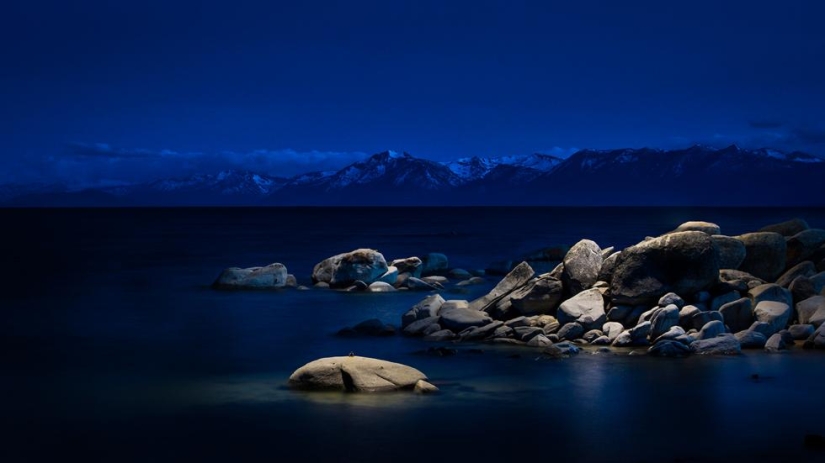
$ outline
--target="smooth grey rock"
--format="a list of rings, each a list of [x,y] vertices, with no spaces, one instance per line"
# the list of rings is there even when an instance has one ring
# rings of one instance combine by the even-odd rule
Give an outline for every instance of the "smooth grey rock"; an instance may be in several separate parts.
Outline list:
[[[721,231],[720,227],[716,224],[708,222],[702,221],[689,221],[680,225],[671,233],[689,231],[696,231],[704,233],[708,235],[720,235]]]
[[[776,280],[776,284],[783,287],[788,288],[793,281],[798,277],[804,277],[808,278],[813,276],[817,273],[814,263],[810,261],[803,261],[790,268],[785,272]]]
[[[608,282],[612,281],[613,275],[621,254],[621,251],[611,254],[606,257],[604,257],[602,265],[597,277],[598,280]]]
[[[702,311],[694,314],[691,318],[692,323],[692,327],[698,330],[705,326],[708,323],[712,321],[718,321],[723,324],[724,320],[723,315],[717,311]]]
[[[287,274],[285,285],[287,287],[293,288],[297,288],[298,286],[297,278],[292,274]]]
[[[716,337],[721,334],[725,333],[725,326],[721,321],[717,320],[713,320],[705,324],[701,329],[696,339],[708,339]]]
[[[397,268],[399,274],[408,273],[412,276],[418,278],[421,276],[422,265],[423,263],[421,259],[417,257],[408,257],[410,258],[396,259],[391,261],[389,266]]]
[[[679,342],[688,346],[697,339],[691,334],[686,333],[675,338],[673,340]]]
[[[419,380],[414,387],[414,392],[418,394],[430,394],[434,393],[439,392],[439,388],[428,382],[423,380]]]
[[[670,357],[679,357],[689,355],[691,352],[691,348],[683,343],[673,340],[662,340],[657,342],[648,349],[648,353],[653,356]]]
[[[399,273],[398,268],[390,265],[385,273],[379,277],[377,281],[387,283],[391,285],[395,285],[398,279]]]
[[[452,299],[450,300],[445,300],[441,307],[441,310],[462,309],[469,309],[469,304],[467,300],[460,300]]]
[[[810,324],[796,324],[789,326],[788,330],[794,340],[801,340],[803,341],[809,338],[815,331],[815,327]]]
[[[437,316],[439,313],[445,301],[442,296],[435,294],[425,298],[414,306],[402,316],[402,329],[415,321]]]
[[[735,336],[740,343],[742,349],[763,349],[768,339],[763,333],[751,330],[745,330],[736,333]]]
[[[686,330],[690,329],[695,327],[691,318],[696,314],[700,312],[700,309],[694,305],[687,305],[680,310],[679,319],[679,325]]]
[[[772,330],[772,326],[768,323],[760,321],[755,321],[747,330],[758,332],[764,335],[766,339],[773,334]]]
[[[643,305],[639,305],[634,307],[630,314],[621,322],[626,326],[630,327],[634,326],[639,323],[640,316],[648,310],[647,306]]]
[[[471,308],[480,311],[487,311],[493,308],[502,299],[509,294],[527,283],[533,277],[535,273],[528,263],[523,262],[518,265],[509,273],[487,294],[469,303]]]
[[[796,308],[799,324],[810,324],[817,328],[825,322],[825,296],[814,296],[796,304]]]
[[[602,331],[607,335],[612,343],[624,330],[623,324],[616,322],[607,322],[602,326]]]
[[[789,290],[778,285],[774,284],[764,284],[751,289],[748,294],[748,297],[751,298],[753,306],[756,307],[761,301],[770,301],[781,302],[791,306],[793,303],[792,295]]]
[[[508,296],[513,307],[518,313],[529,316],[534,315],[553,313],[558,307],[563,297],[563,287],[562,282],[554,278],[542,276],[536,279],[532,280],[522,287],[515,290]]]
[[[702,304],[707,305],[711,301],[712,297],[709,291],[700,291],[694,294],[694,304]],[[724,272],[720,270],[720,276]]]
[[[825,349],[825,322],[806,340],[803,347],[808,348]]]
[[[590,342],[591,345],[598,346],[606,346],[611,345],[612,341],[608,336],[604,335],[597,338]]]
[[[817,295],[814,284],[810,278],[802,277],[796,277],[787,288],[791,293],[793,301],[797,303]]]
[[[746,256],[739,269],[767,281],[774,281],[785,269],[787,245],[783,236],[777,233],[765,232],[758,232],[741,235],[736,237],[746,246]]]
[[[675,293],[669,292],[660,298],[658,302],[658,307],[665,307],[672,304],[676,306],[680,311],[686,304],[682,297]]]
[[[790,237],[809,228],[809,226],[806,221],[800,218],[795,218],[784,222],[768,225],[758,230],[761,232],[771,232],[778,233],[786,237]]]
[[[733,334],[725,333],[716,337],[707,339],[696,340],[690,344],[691,349],[694,353],[702,355],[736,355],[741,354],[741,347],[739,342]]]
[[[433,323],[426,327],[422,332],[423,336],[428,336],[442,330],[442,327],[437,323]]]
[[[469,340],[482,339],[493,336],[493,335],[497,329],[503,327],[504,323],[500,321],[495,321],[483,326],[472,326],[458,333],[458,337],[463,340]]]
[[[791,267],[812,257],[818,251],[821,246],[825,245],[825,230],[821,229],[809,229],[800,232],[787,239],[787,257],[786,266]]]
[[[649,337],[651,328],[651,322],[647,321],[637,325],[629,330],[634,345],[647,344],[647,338]]]
[[[732,332],[737,332],[748,329],[754,321],[752,312],[753,308],[752,303],[750,298],[740,298],[734,301],[724,304],[719,310],[723,317],[725,325],[729,327]]]
[[[441,329],[443,330],[436,331],[432,333],[425,336],[424,339],[426,341],[439,342],[452,340],[456,338],[456,334],[452,331],[448,329]]]
[[[633,339],[629,330],[621,332],[612,343],[612,346],[617,347],[625,347],[633,345]]]
[[[500,338],[513,337],[515,332],[514,329],[508,326],[498,326],[494,331],[492,335],[495,338]]]
[[[388,266],[382,254],[375,250],[369,249],[357,249],[357,250],[337,255],[324,260],[315,265],[312,275],[313,282],[327,282],[332,287],[337,288],[348,287],[356,281],[362,281],[369,284],[375,281],[388,271]]]
[[[680,326],[677,325],[672,327],[666,332],[656,337],[650,336],[655,342],[666,340],[674,340],[686,334],[685,330]]]
[[[348,357],[333,357],[318,359],[299,368],[291,375],[288,382],[289,386],[295,389],[310,390],[337,390],[357,392],[375,392],[392,391],[404,389],[413,389],[418,381],[422,380],[426,381],[427,377],[417,369],[397,363],[371,358],[355,356]]]
[[[702,232],[688,231],[669,234],[643,242],[622,251],[611,281],[611,293],[614,304],[628,304],[655,303],[663,295],[669,292],[680,294],[692,294],[709,288],[719,279],[718,253],[710,237]]]
[[[723,269],[737,269],[745,259],[746,255],[746,249],[743,242],[733,237],[722,235],[714,235],[711,238],[719,254],[719,266]]]
[[[543,328],[546,333],[552,333],[556,331],[560,328],[560,324],[556,318],[552,316],[546,315],[541,315],[536,318],[537,325]]]
[[[527,347],[545,347],[549,346],[553,344],[542,332],[530,338],[527,342]]]
[[[784,340],[782,335],[779,333],[775,333],[768,339],[764,347],[765,351],[774,353],[787,350],[787,346]]]
[[[282,264],[278,263],[274,263],[263,267],[259,267],[241,268],[235,267],[224,269],[213,284],[213,288],[226,289],[271,289],[284,287],[287,283],[287,268]]]
[[[423,277],[422,276],[421,280],[426,282],[437,287],[442,286],[449,283],[449,281],[446,277],[442,276],[434,275]]]
[[[464,269],[459,268],[455,268],[448,271],[447,273],[447,277],[459,280],[464,280],[472,278],[474,276],[470,272]]]
[[[754,315],[757,321],[763,322],[770,325],[770,333],[773,334],[785,328],[790,320],[792,311],[789,305],[782,302],[768,301],[762,301],[757,304],[754,309]]]
[[[337,334],[347,336],[347,335],[366,336],[390,336],[396,333],[395,327],[384,323],[378,319],[371,319],[360,322],[351,328],[345,328]]]
[[[430,283],[418,278],[411,276],[403,280],[403,286],[411,290],[418,291],[435,291],[443,288],[436,284]]]
[[[666,333],[674,327],[678,326],[680,310],[676,304],[670,304],[658,311],[651,321],[651,329],[650,338],[655,339]]]
[[[441,318],[440,322],[442,326],[455,332],[459,332],[471,326],[484,326],[494,321],[487,313],[469,308],[456,307],[447,309],[442,308],[440,314]]]
[[[465,280],[461,281],[456,284],[456,286],[461,287],[474,285],[478,285],[486,283],[486,279],[482,277],[479,277],[475,276]]]
[[[368,291],[375,293],[393,292],[398,291],[392,285],[386,282],[381,281],[377,281],[372,283],[368,287]]]
[[[727,269],[720,269],[719,279],[723,282],[744,281],[748,286],[750,288],[767,283],[765,281],[741,270]]]
[[[505,322],[505,325],[513,328],[525,326],[532,326],[532,320],[525,316],[520,316],[515,318],[514,318]]]
[[[570,322],[578,322],[586,329],[600,328],[606,322],[606,315],[604,309],[604,298],[598,289],[590,289],[581,292],[561,304],[558,309],[557,314],[558,321],[563,325]]]
[[[598,338],[602,336],[604,336],[604,334],[601,330],[597,329],[593,329],[587,332],[582,336],[582,340],[583,339],[589,343]]]
[[[584,327],[580,324],[575,322],[571,322],[563,325],[560,329],[556,334],[560,340],[571,340],[580,338],[584,333]]]
[[[402,334],[410,336],[420,336],[425,334],[425,330],[431,325],[439,326],[438,323],[441,318],[437,316],[433,316],[422,319],[413,321],[402,328]]]
[[[591,287],[596,282],[603,263],[603,259],[601,249],[598,244],[591,240],[581,240],[572,247],[568,251],[563,260],[562,280],[566,288],[571,295],[575,295]]]
[[[449,262],[447,256],[442,253],[428,253],[422,260],[421,276],[425,276],[434,275],[446,272],[449,268]]]

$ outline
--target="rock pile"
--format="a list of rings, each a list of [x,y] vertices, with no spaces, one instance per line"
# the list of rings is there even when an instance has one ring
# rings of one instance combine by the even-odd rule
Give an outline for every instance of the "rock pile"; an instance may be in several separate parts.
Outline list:
[[[447,300],[437,294],[428,297],[402,315],[401,333],[435,341],[479,341],[540,347],[546,350],[559,342],[619,347],[647,346],[650,355],[681,356],[692,354],[738,354],[743,349],[757,348],[781,353],[800,340],[805,347],[825,348],[825,230],[810,229],[805,221],[797,219],[738,236],[722,236],[720,226],[706,222],[688,222],[661,236],[649,238],[624,250],[603,249],[592,240],[582,240],[570,248],[552,271],[538,275],[527,261],[514,266],[489,293],[475,300]]]

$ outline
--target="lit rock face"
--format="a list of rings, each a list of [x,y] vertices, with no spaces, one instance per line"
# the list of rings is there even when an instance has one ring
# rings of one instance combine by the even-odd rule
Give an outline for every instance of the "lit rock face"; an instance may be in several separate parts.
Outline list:
[[[213,287],[221,289],[259,289],[280,288],[286,286],[288,277],[287,268],[282,264],[278,263],[274,263],[264,267],[241,268],[235,267],[225,269],[213,284]]]
[[[615,304],[636,304],[655,303],[660,297],[669,292],[674,292],[680,295],[690,295],[708,288],[718,280],[719,276],[718,252],[710,236],[698,230],[672,233],[645,241],[622,251],[613,274],[611,285],[611,295]]]
[[[326,259],[315,265],[312,275],[313,283],[323,282],[327,283],[332,287],[347,287],[357,281],[362,281],[367,284],[375,282],[387,272],[388,266],[382,254],[374,250],[368,249],[359,249],[354,251],[337,255]]]
[[[427,377],[417,369],[402,364],[366,357],[351,356],[323,358],[309,363],[296,370],[290,377],[288,383],[291,388],[303,390],[336,390],[352,392],[383,392],[401,390],[413,390],[420,381],[426,381]]]

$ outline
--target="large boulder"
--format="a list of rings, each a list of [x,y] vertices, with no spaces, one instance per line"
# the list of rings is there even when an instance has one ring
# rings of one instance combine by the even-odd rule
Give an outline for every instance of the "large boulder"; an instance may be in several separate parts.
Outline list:
[[[784,237],[778,233],[766,232],[757,232],[741,235],[736,238],[744,243],[746,250],[746,256],[739,269],[767,281],[774,281],[785,270],[787,246]]]
[[[480,311],[489,311],[502,299],[518,288],[524,285],[534,276],[535,272],[525,261],[518,265],[509,273],[487,294],[471,302],[470,307],[475,310]]]
[[[736,300],[722,305],[719,311],[724,318],[724,323],[730,328],[731,332],[737,333],[748,328],[753,323],[752,302],[750,298],[740,298]]]
[[[519,314],[528,316],[553,313],[561,301],[563,296],[563,287],[562,282],[554,278],[547,276],[540,276],[539,278],[532,280],[524,286],[514,291],[509,295],[509,299],[512,306]]]
[[[604,258],[602,265],[597,278],[598,281],[604,281],[608,282],[612,281],[614,271],[617,264],[622,251],[619,251],[608,256]]]
[[[315,265],[312,276],[313,283],[323,282],[327,283],[332,287],[347,287],[357,281],[362,281],[367,284],[374,282],[387,272],[388,266],[382,254],[372,249],[358,249],[351,252],[340,254],[326,259]]]
[[[336,390],[354,392],[380,392],[407,389],[412,390],[418,382],[422,380],[426,381],[427,377],[417,369],[402,364],[376,359],[356,356],[323,358],[309,363],[296,370],[290,377],[288,383],[290,387],[302,390]]]
[[[602,251],[598,244],[590,240],[581,240],[570,249],[565,256],[563,262],[562,279],[568,291],[571,295],[575,295],[586,289],[589,289],[596,282],[603,263]]]
[[[736,355],[741,354],[741,347],[739,342],[735,336],[729,333],[725,333],[712,338],[697,340],[690,344],[691,349],[695,354],[714,355]]]
[[[711,238],[719,254],[719,265],[721,269],[738,269],[746,257],[746,249],[743,242],[733,237],[722,235],[713,235]]]
[[[429,253],[422,261],[423,263],[421,271],[422,276],[434,275],[438,274],[445,273],[449,270],[449,262],[447,256],[441,253]]]
[[[695,231],[688,231],[669,234],[642,242],[621,252],[611,283],[611,294],[614,304],[631,304],[654,303],[663,295],[671,291],[681,295],[692,294],[709,288],[719,279],[718,252],[711,239],[707,234]]]
[[[716,224],[708,222],[702,221],[688,221],[680,225],[671,233],[689,231],[697,231],[702,232],[709,235],[720,235],[721,231],[720,227]]]
[[[213,288],[226,289],[264,289],[281,288],[287,285],[288,274],[287,269],[283,264],[277,263],[273,263],[264,267],[241,268],[235,267],[225,269],[219,276],[213,284]]]
[[[803,261],[790,268],[785,272],[776,280],[776,284],[783,287],[788,288],[793,281],[799,277],[804,277],[809,278],[814,276],[817,272],[814,263],[810,261]]]
[[[594,288],[586,290],[563,302],[559,307],[556,315],[558,320],[562,325],[572,322],[576,322],[580,324],[587,330],[602,327],[606,320],[606,314],[604,308],[604,299],[600,291]]]
[[[782,302],[768,301],[761,301],[754,308],[754,315],[757,321],[767,323],[770,327],[770,334],[776,333],[785,328],[790,320],[792,311],[791,307],[787,304]]]
[[[787,266],[793,266],[810,258],[818,251],[821,246],[825,245],[825,230],[821,229],[809,229],[798,233],[787,239]]]
[[[789,237],[810,228],[806,221],[800,218],[795,218],[784,222],[769,225],[764,227],[759,230],[761,232],[771,232],[778,233],[784,236]]]
[[[799,324],[810,324],[817,328],[825,322],[825,296],[814,296],[796,304],[796,308]]]
[[[442,307],[440,314],[441,319],[440,323],[443,327],[451,330],[457,333],[467,328],[475,326],[478,327],[486,325],[493,321],[491,317],[485,312],[474,309],[470,307],[457,306],[453,307]]]
[[[754,287],[748,292],[748,296],[752,301],[753,308],[763,301],[770,301],[781,302],[791,306],[793,305],[793,300],[792,293],[787,289],[775,284],[765,284]]]

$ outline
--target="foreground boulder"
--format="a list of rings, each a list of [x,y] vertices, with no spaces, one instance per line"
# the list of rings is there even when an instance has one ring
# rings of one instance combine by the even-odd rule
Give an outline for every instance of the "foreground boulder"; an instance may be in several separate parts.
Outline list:
[[[610,289],[613,302],[617,304],[635,304],[655,303],[660,297],[669,292],[684,295],[692,294],[709,288],[719,279],[718,252],[710,236],[702,232],[694,231],[672,233],[645,241],[622,251],[614,271]]]
[[[213,288],[226,289],[263,289],[280,288],[286,286],[288,277],[287,268],[282,264],[278,263],[274,263],[264,267],[241,268],[235,267],[225,269],[213,284]]]
[[[312,277],[314,283],[323,282],[328,283],[330,287],[339,288],[350,286],[357,281],[362,281],[368,285],[380,279],[388,271],[388,266],[382,254],[377,251],[369,249],[359,249],[354,251],[337,255],[326,259],[315,265],[313,270]]]
[[[291,388],[303,390],[335,390],[351,392],[380,392],[402,390],[406,389],[413,390],[419,381],[426,381],[427,377],[417,369],[405,365],[366,357],[350,356],[322,358],[309,363],[296,370],[290,377],[288,383]]]
[[[575,322],[583,326],[586,331],[595,328],[600,328],[606,323],[606,314],[604,308],[604,300],[602,295],[598,289],[589,289],[578,294],[570,299],[563,302],[559,307],[556,315],[560,324],[564,325],[568,323]]]

